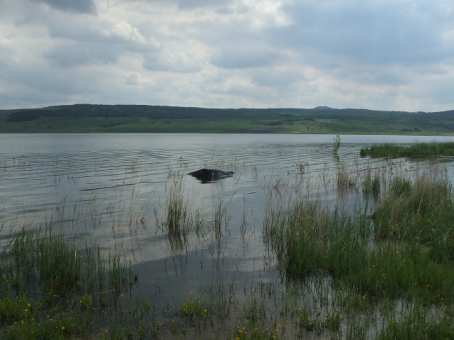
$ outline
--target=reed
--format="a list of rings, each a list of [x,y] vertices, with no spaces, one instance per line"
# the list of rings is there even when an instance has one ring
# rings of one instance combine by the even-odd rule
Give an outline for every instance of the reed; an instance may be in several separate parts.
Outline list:
[[[341,145],[341,139],[340,135],[336,135],[335,140],[334,138],[333,149],[333,155],[336,161],[339,162],[340,160],[339,152]]]
[[[362,189],[363,193],[367,196],[371,196],[375,199],[378,199],[380,195],[382,185],[381,183],[380,176],[376,174],[373,177],[370,171],[368,171],[365,177],[364,177],[362,185]]]
[[[64,298],[68,296],[90,294],[98,300],[103,296],[112,294],[117,295],[125,289],[129,288],[134,281],[134,277],[128,266],[123,264],[117,256],[103,255],[99,247],[88,247],[80,248],[66,241],[62,235],[55,234],[51,231],[44,232],[20,232],[13,240],[9,248],[3,256],[2,266],[2,281],[7,283],[16,295],[27,294],[34,296]]]
[[[396,339],[409,340],[436,339],[454,339],[454,327],[452,321],[445,316],[435,317],[422,308],[418,305],[412,307],[410,311],[402,319],[393,319],[388,321],[387,326],[377,337],[380,340],[392,340]]]
[[[438,182],[422,176],[411,183],[401,179],[396,180],[377,207],[372,222],[363,212],[351,217],[345,217],[338,209],[322,208],[321,202],[298,201],[289,211],[276,211],[269,213],[265,230],[280,267],[286,278],[292,280],[303,280],[315,275],[327,276],[333,279],[336,285],[359,293],[371,299],[423,299],[432,303],[440,303],[454,298],[454,273],[452,266],[454,247],[454,230],[452,222],[454,216],[453,201],[449,185],[445,182]]]
[[[122,294],[131,290],[137,279],[128,265],[121,262],[119,257],[103,254],[99,247],[79,247],[62,236],[51,231],[43,232],[21,232],[15,236],[0,258],[0,282],[2,289],[0,293],[0,339],[45,339],[86,338],[95,334],[103,327],[110,327],[110,323],[121,301]]]
[[[350,172],[349,173],[341,163],[337,168],[336,174],[336,178],[337,190],[339,193],[343,194],[351,190],[355,189],[356,185],[355,179],[354,178]]]
[[[175,178],[170,184],[168,196],[166,204],[166,217],[164,223],[164,228],[167,232],[170,245],[173,250],[180,250],[186,247],[188,234],[195,223],[187,202],[184,195],[183,184],[181,178]]]
[[[447,262],[454,259],[454,198],[451,186],[446,180],[427,177],[418,178],[412,183],[398,179],[391,184],[391,189],[376,209],[374,216],[377,238],[417,244],[427,248],[434,260]]]
[[[322,208],[319,202],[307,202],[303,200],[295,204],[286,215],[283,211],[269,212],[268,224],[266,228],[271,245],[275,252],[280,266],[289,278],[302,278],[319,273],[346,274],[353,271],[362,266],[364,257],[360,255],[365,249],[366,244],[365,231],[367,227],[363,218],[359,218],[360,223],[353,223],[351,219],[343,216],[339,211],[330,211],[326,208]]]

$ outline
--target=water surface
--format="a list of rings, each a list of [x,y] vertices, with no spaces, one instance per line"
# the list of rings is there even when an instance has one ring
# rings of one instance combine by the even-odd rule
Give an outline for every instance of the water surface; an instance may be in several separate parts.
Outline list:
[[[406,143],[441,141],[454,141],[453,137],[377,136],[343,136],[338,158],[333,155],[334,135],[221,134],[0,134],[0,224],[4,241],[18,230],[52,226],[77,239],[96,243],[108,250],[122,255],[134,264],[140,278],[138,291],[143,294],[154,294],[165,302],[219,282],[250,282],[274,280],[278,277],[263,241],[262,229],[263,217],[271,193],[285,197],[299,194],[309,187],[315,187],[326,202],[334,201],[336,193],[332,186],[339,166],[359,175],[368,168],[394,167],[400,171],[413,171],[422,165],[399,160],[388,161],[359,158],[359,149],[370,144],[387,142]],[[171,244],[163,225],[169,189],[175,181],[182,181],[184,195],[192,210],[199,212],[208,225],[212,224],[217,207],[221,204],[226,214],[221,237],[216,237],[209,230],[196,235],[191,232],[182,248]],[[185,174],[203,167],[215,168],[235,172],[233,177],[209,184],[202,184]],[[452,171],[451,163],[447,163],[448,172]]]

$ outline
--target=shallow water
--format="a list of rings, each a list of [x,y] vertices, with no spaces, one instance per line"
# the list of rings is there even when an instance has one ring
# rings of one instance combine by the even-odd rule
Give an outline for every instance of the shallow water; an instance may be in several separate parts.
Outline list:
[[[95,242],[109,250],[120,254],[133,263],[139,275],[138,293],[153,294],[160,300],[167,303],[189,293],[218,284],[227,285],[232,284],[249,285],[255,282],[277,282],[278,275],[264,245],[262,231],[263,216],[271,193],[284,201],[289,197],[299,195],[311,188],[327,203],[337,198],[333,184],[339,164],[359,177],[367,167],[376,168],[386,167],[392,171],[416,171],[425,165],[398,160],[390,162],[358,158],[360,148],[371,144],[387,142],[406,143],[438,141],[454,141],[453,137],[377,136],[343,136],[338,160],[333,154],[334,135],[200,134],[0,134],[0,223],[3,240],[23,228],[29,229],[50,226],[57,227],[69,236],[85,241]],[[216,207],[221,204],[226,217],[220,238],[208,230],[197,235],[191,232],[182,246],[178,247],[171,243],[162,227],[163,213],[171,183],[182,180],[184,194],[192,210],[199,212],[208,225],[212,224]],[[215,183],[203,184],[185,174],[203,167],[234,171],[234,176]],[[451,161],[447,160],[448,173],[452,172]],[[349,201],[347,196],[344,201],[347,206]]]

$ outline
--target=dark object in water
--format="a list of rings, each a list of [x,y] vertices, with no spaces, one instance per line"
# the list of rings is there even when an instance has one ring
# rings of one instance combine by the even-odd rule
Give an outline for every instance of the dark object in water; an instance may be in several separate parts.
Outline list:
[[[225,171],[214,169],[208,169],[204,168],[199,170],[191,172],[189,174],[197,179],[202,183],[208,183],[215,182],[222,179],[230,177],[232,177],[234,173],[233,171]]]

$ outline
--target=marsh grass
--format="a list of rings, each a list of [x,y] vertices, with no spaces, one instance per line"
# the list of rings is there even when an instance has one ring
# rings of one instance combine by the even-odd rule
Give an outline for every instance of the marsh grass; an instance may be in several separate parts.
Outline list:
[[[343,164],[339,164],[337,167],[336,174],[336,179],[337,189],[338,193],[343,194],[355,189],[356,187],[356,182],[352,174],[345,168]]]
[[[219,200],[216,204],[214,208],[213,219],[213,227],[214,235],[216,240],[220,240],[222,238],[224,231],[224,229],[227,223],[227,210],[225,204],[223,200]]]
[[[190,214],[187,203],[185,199],[183,188],[183,184],[181,180],[176,180],[171,183],[170,187],[166,207],[167,205],[167,210],[165,223],[168,233],[176,238],[185,238],[186,235],[190,226]]]
[[[374,199],[378,199],[380,195],[381,189],[382,186],[380,177],[378,174],[372,175],[370,171],[369,170],[363,180],[362,186],[362,190],[365,195],[373,197]]]
[[[278,261],[281,267],[289,277],[306,277],[312,274],[349,272],[361,266],[361,263],[353,263],[363,259],[357,252],[364,249],[367,242],[365,230],[367,226],[364,219],[359,219],[361,223],[352,223],[351,219],[344,216],[337,210],[332,212],[327,208],[322,208],[318,202],[307,202],[303,200],[297,203],[287,214],[279,211],[269,213],[268,224],[266,228],[271,245],[277,255]]]
[[[339,152],[341,145],[341,139],[340,135],[336,135],[335,140],[334,138],[333,149],[333,155],[336,161],[339,162],[340,160]]]
[[[421,143],[410,145],[410,146],[394,144],[390,144],[374,145],[368,148],[361,149],[360,154],[362,157],[383,158],[411,158],[416,159],[427,158],[431,158],[443,156],[454,156],[454,142],[449,142],[447,143]]]
[[[134,280],[133,275],[128,266],[121,263],[119,257],[101,254],[101,250],[96,247],[86,247],[80,248],[66,241],[62,235],[55,234],[51,231],[43,232],[21,232],[13,239],[7,252],[3,255],[2,272],[3,281],[13,289],[16,295],[27,294],[34,296],[63,298],[67,296],[90,294],[98,300],[107,295],[116,295],[128,288]]]
[[[425,248],[432,258],[440,263],[454,260],[454,198],[451,186],[446,180],[427,177],[420,177],[413,183],[400,179],[394,181],[391,185],[391,189],[377,208],[374,217],[377,238],[415,244]]]
[[[299,201],[286,212],[276,211],[272,213],[265,230],[280,267],[286,278],[292,280],[303,280],[315,275],[321,276],[328,275],[338,287],[356,292],[371,300],[384,299],[418,299],[433,303],[446,303],[454,298],[454,271],[452,267],[454,248],[454,209],[451,189],[447,182],[427,177],[421,177],[412,182],[401,179],[394,180],[376,207],[372,221],[362,212],[352,217],[347,217],[336,208],[323,208],[320,202]]]
[[[452,321],[444,315],[438,316],[434,316],[429,313],[419,305],[418,305],[411,308],[409,312],[401,318],[389,320],[387,327],[376,337],[380,340],[392,340],[396,339],[403,340],[448,339],[454,339],[454,327]]]
[[[165,216],[163,224],[163,229],[167,234],[170,246],[173,251],[180,251],[187,248],[189,233],[194,232],[198,235],[202,235],[203,231],[203,221],[199,211],[191,209],[190,205],[185,196],[183,179],[180,177],[174,177],[170,183],[168,189],[168,195],[165,210]]]
[[[122,263],[119,257],[105,254],[97,247],[81,247],[50,231],[35,232],[21,232],[14,237],[9,246],[1,253],[0,268],[0,282],[1,286],[0,301],[0,339],[58,339],[79,337],[88,338],[103,328],[110,329],[112,320],[119,316],[118,311],[130,309],[128,305],[124,305],[124,299],[131,290],[137,279],[127,264]]]

